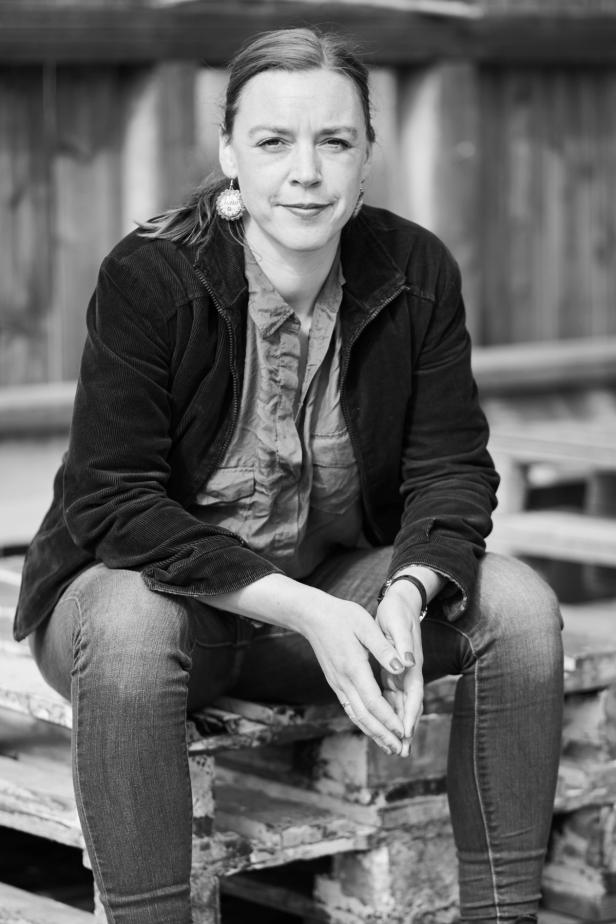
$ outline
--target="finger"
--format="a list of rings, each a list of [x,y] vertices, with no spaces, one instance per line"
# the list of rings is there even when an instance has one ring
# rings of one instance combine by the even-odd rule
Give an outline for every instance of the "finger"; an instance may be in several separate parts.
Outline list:
[[[358,628],[357,634],[361,641],[365,646],[373,655],[384,669],[395,674],[401,674],[404,670],[404,665],[401,660],[400,655],[396,648],[381,630],[374,620],[370,619],[364,623],[360,629]]]
[[[406,612],[402,610],[397,600],[392,597],[391,601],[382,601],[379,623],[383,630],[385,637],[396,650],[400,659],[405,667],[412,667],[415,663],[414,648],[412,627],[413,621]]]
[[[367,729],[371,737],[387,742],[390,748],[398,752],[403,734],[403,726],[402,719],[387,701],[366,662],[364,662],[365,670],[360,679],[355,671],[353,678],[348,678],[344,686],[346,693],[345,701],[350,703],[353,713],[357,718]],[[349,679],[355,681],[349,684]]]
[[[383,728],[376,730],[373,723],[364,721],[357,715],[350,701],[341,703],[348,717],[365,735],[373,740],[387,755],[398,754],[401,749],[401,741],[397,737],[389,735]]]
[[[412,740],[418,722],[423,710],[423,698],[424,688],[421,667],[416,667],[408,670],[405,676],[403,718],[402,716],[404,734],[403,738]]]

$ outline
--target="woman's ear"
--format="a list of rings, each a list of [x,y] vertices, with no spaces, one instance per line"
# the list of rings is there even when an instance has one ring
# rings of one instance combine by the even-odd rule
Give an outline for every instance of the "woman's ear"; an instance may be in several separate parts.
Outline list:
[[[221,131],[219,137],[219,161],[222,171],[229,179],[237,177],[238,172],[236,158],[231,143],[231,139]]]
[[[366,148],[364,162],[361,175],[361,180],[363,186],[366,182],[370,173],[372,164],[373,144],[370,142],[368,142]]]

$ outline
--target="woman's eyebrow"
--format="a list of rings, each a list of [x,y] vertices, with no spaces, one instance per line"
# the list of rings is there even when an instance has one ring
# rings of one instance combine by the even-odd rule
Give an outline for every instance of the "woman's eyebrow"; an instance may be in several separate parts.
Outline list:
[[[280,135],[291,135],[292,131],[286,128],[263,124],[252,127],[247,134],[251,137],[262,132]],[[323,135],[346,134],[355,139],[358,137],[358,130],[351,126],[333,126],[320,129],[317,135]]]
[[[285,128],[268,125],[258,125],[251,128],[248,133],[250,137],[261,132],[267,132],[272,134],[281,135],[287,135],[292,134],[290,130]]]

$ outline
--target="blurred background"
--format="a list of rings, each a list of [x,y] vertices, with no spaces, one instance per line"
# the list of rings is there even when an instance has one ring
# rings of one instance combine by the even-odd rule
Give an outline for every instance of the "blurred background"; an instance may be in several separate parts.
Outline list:
[[[218,132],[227,61],[248,37],[267,29],[313,24],[341,33],[357,43],[370,69],[377,143],[367,199],[435,230],[461,265],[476,377],[492,430],[491,447],[503,479],[490,547],[525,557],[546,576],[565,605],[566,726],[554,828],[544,881],[545,906],[587,922],[616,920],[616,631],[616,26],[616,0],[38,0],[0,0],[0,658],[24,658],[24,647],[11,642],[11,625],[24,551],[49,502],[53,475],[66,444],[85,328],[85,312],[102,258],[123,234],[164,208],[179,204],[217,164]],[[0,775],[0,879],[91,907],[91,883],[80,880],[81,860],[71,855],[64,880],[61,849],[30,838],[3,808],[3,781]],[[0,678],[0,704],[28,711],[30,699]],[[426,762],[432,785],[444,786],[445,747]],[[224,920],[288,922],[299,918],[270,911],[258,919],[252,910]],[[14,742],[1,740],[0,754],[14,758]]]
[[[453,0],[342,2],[163,0],[4,0],[0,7],[0,386],[75,379],[84,335],[84,313],[102,256],[134,223],[180,201],[217,163],[217,130],[227,59],[247,36],[264,29],[312,22],[357,39],[371,68],[377,146],[368,199],[428,226],[446,240],[461,265],[471,330],[477,346],[616,335],[616,42],[605,24],[613,12],[610,0]]]

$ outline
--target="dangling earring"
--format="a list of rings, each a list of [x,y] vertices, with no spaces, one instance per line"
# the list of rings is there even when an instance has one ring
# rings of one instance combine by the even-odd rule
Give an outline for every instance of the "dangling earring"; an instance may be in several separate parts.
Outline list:
[[[215,207],[219,216],[229,221],[235,221],[241,218],[245,210],[244,203],[240,191],[234,187],[234,178],[230,178],[230,183],[228,188],[221,191],[216,200]]]
[[[352,213],[352,219],[356,218],[360,211],[363,205],[364,197],[364,184],[363,181],[360,185],[359,194],[356,204]]]

